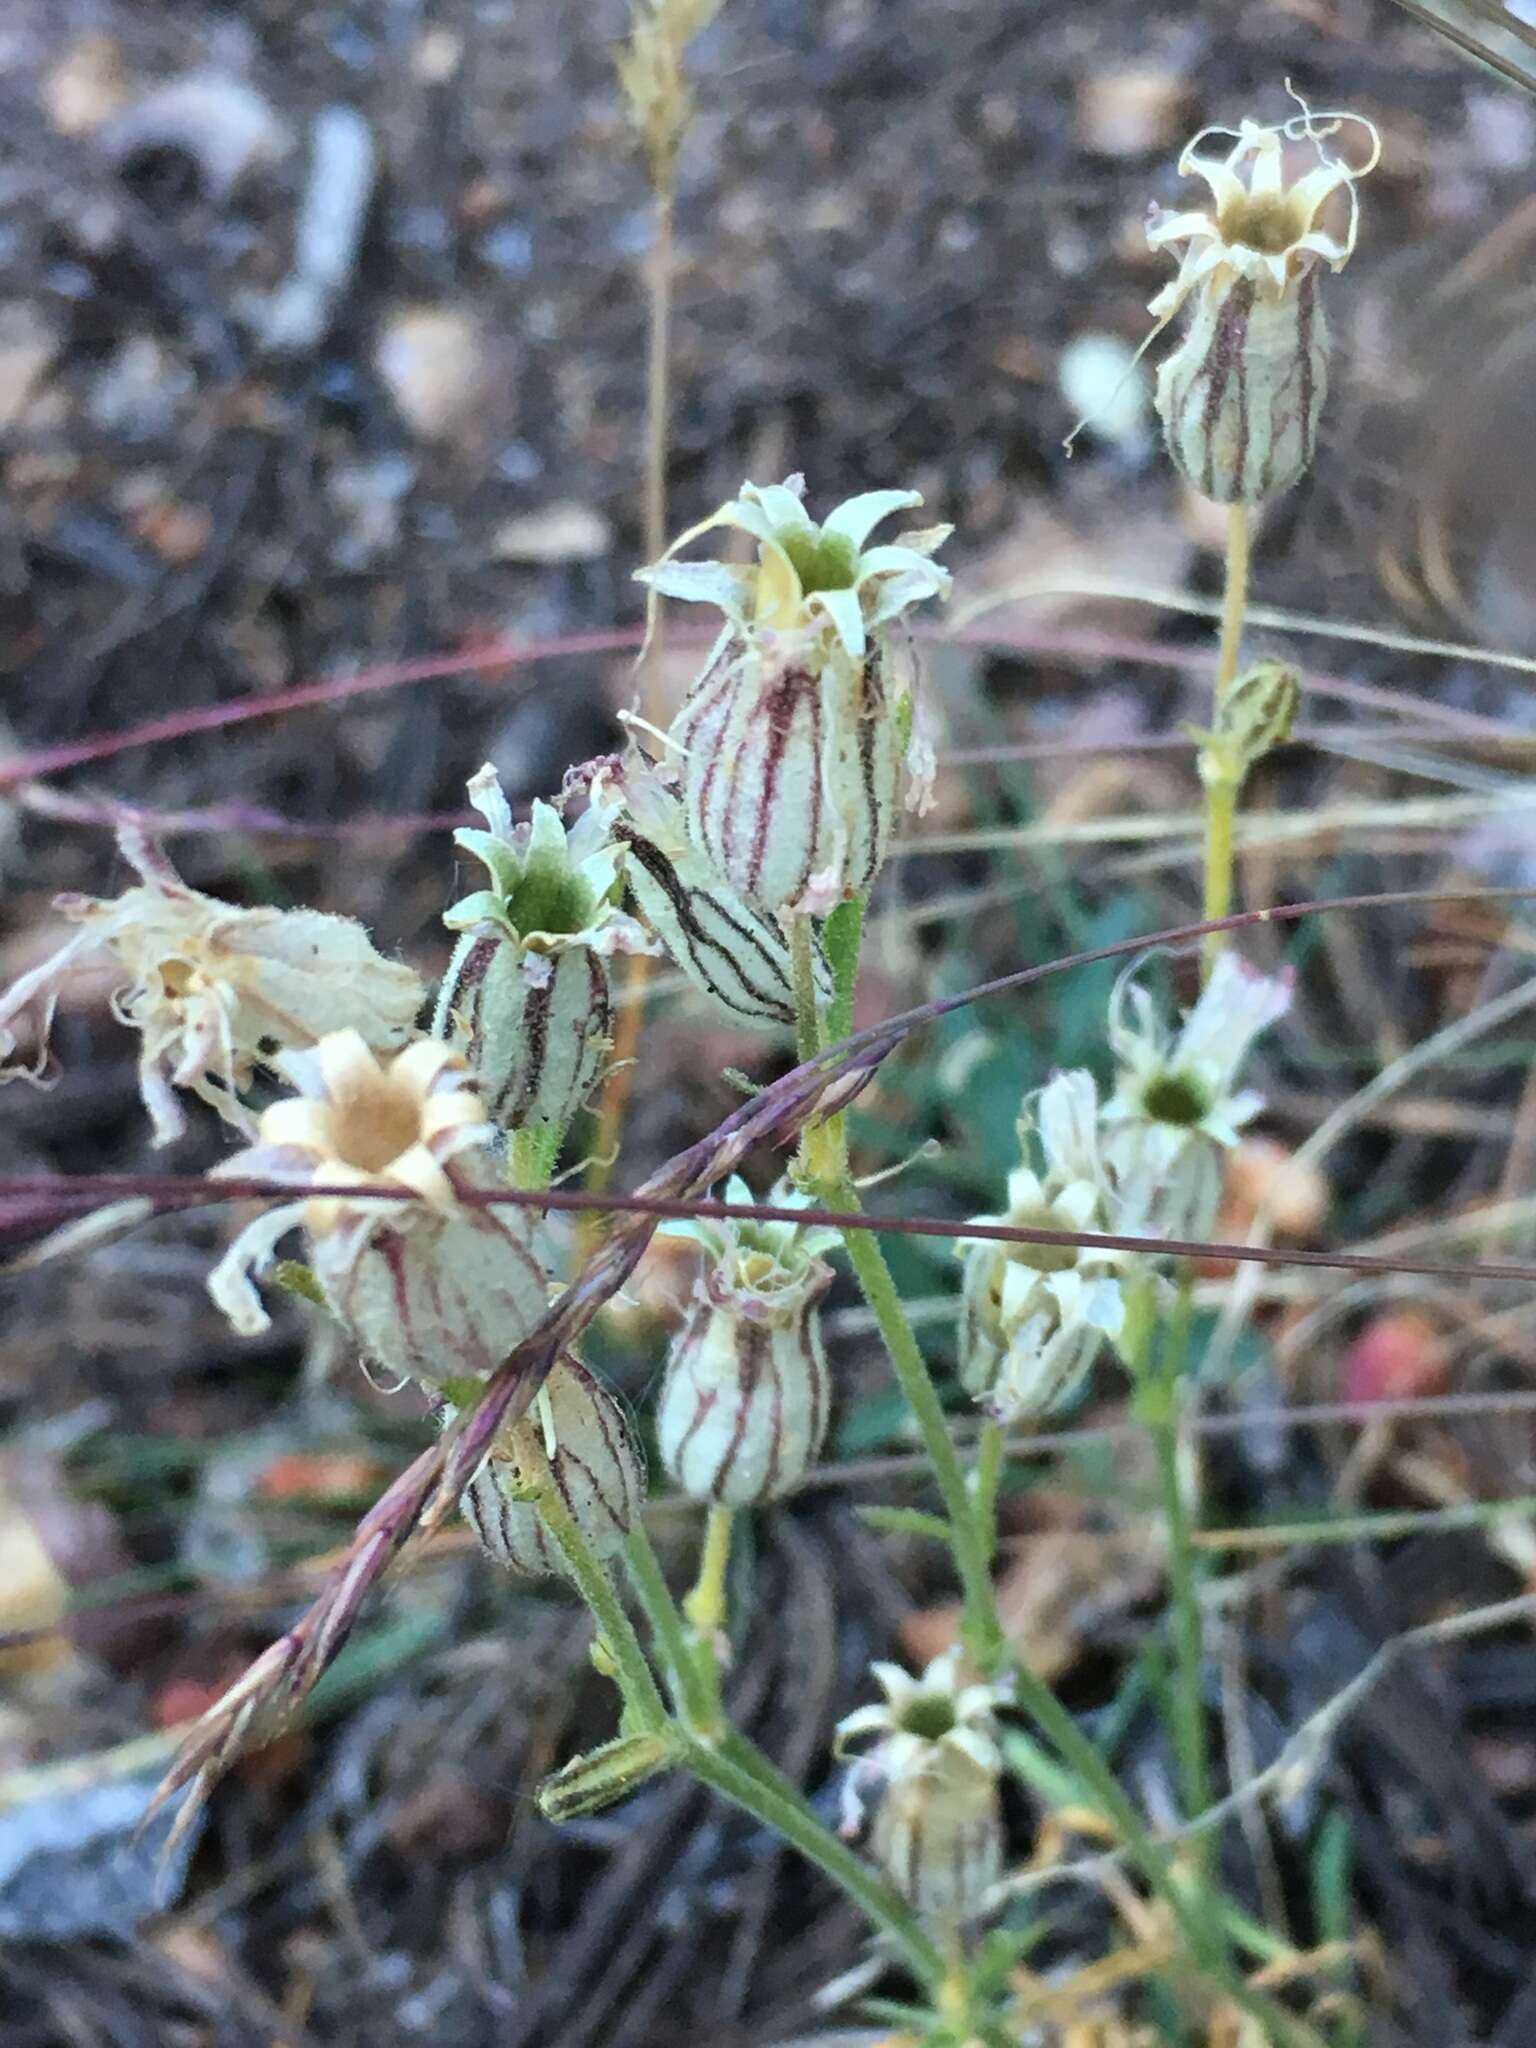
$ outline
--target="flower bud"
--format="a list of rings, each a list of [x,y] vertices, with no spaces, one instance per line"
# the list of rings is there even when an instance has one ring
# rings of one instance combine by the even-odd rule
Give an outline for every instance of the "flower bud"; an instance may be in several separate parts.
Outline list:
[[[829,1417],[828,1380],[817,1305],[833,1275],[818,1253],[837,1241],[835,1232],[783,1223],[723,1220],[662,1227],[700,1242],[708,1253],[688,1320],[672,1345],[657,1414],[657,1436],[666,1470],[689,1497],[737,1507],[767,1502],[793,1489],[819,1451]],[[728,1200],[751,1201],[746,1185],[734,1178],[727,1187]],[[776,1191],[773,1201],[797,1207],[803,1198]]]
[[[680,1753],[677,1742],[663,1734],[646,1733],[623,1736],[575,1758],[542,1782],[537,1791],[538,1804],[546,1818],[557,1824],[605,1809],[626,1797],[641,1784],[673,1767]]]
[[[716,605],[728,624],[674,722],[670,738],[683,757],[685,814],[691,844],[743,896],[767,912],[825,914],[839,901],[867,889],[885,858],[896,816],[904,748],[919,807],[926,796],[922,746],[912,751],[912,689],[888,628],[915,603],[948,590],[948,573],[928,559],[949,529],[907,533],[893,544],[866,547],[869,533],[886,516],[922,502],[915,492],[872,492],[847,500],[818,527],[802,507],[800,479],[776,487],[743,486],[740,496],[680,539],[642,578],[658,593]],[[719,526],[746,532],[759,544],[756,567],[676,562],[675,549]]]
[[[1320,290],[1323,264],[1340,271],[1354,251],[1358,225],[1355,185],[1376,163],[1380,144],[1373,126],[1355,114],[1316,116],[1304,113],[1268,129],[1245,119],[1238,130],[1205,128],[1179,157],[1180,175],[1200,177],[1211,190],[1207,207],[1177,213],[1154,207],[1147,237],[1154,248],[1182,249],[1178,276],[1150,302],[1160,330],[1188,300],[1191,311],[1185,337],[1160,366],[1155,397],[1171,456],[1186,480],[1207,497],[1223,503],[1259,504],[1292,485],[1310,463],[1327,388],[1328,337]],[[1323,145],[1347,120],[1361,124],[1370,136],[1371,154],[1358,169],[1326,154]],[[1209,136],[1226,137],[1233,145],[1223,158],[1201,156],[1199,146]],[[1341,231],[1334,226],[1330,202],[1342,192],[1347,215]]]
[[[465,1195],[505,1187],[493,1148],[496,1134],[464,1063],[441,1043],[418,1041],[384,1066],[353,1031],[329,1034],[312,1052],[283,1056],[278,1065],[301,1091],[262,1113],[256,1143],[214,1168],[215,1177],[257,1177],[316,1187],[396,1188],[398,1196],[319,1194],[272,1210],[245,1228],[209,1278],[210,1293],[242,1334],[260,1333],[270,1322],[250,1277],[270,1264],[277,1241],[293,1227],[303,1226],[308,1264],[333,1312],[371,1358],[390,1371],[432,1383],[457,1376],[486,1376],[537,1325],[548,1303],[536,1226],[526,1207],[466,1202]]]
[[[763,1023],[794,1023],[795,1005],[789,944],[782,923],[737,892],[688,841],[681,805],[656,770],[631,764],[622,768],[620,785],[627,816],[615,825],[615,834],[626,846],[625,880],[641,916],[694,987],[732,1015]],[[822,995],[829,998],[832,981],[818,947],[815,960]]]
[[[622,849],[610,837],[615,805],[596,801],[568,832],[553,806],[535,801],[528,825],[515,826],[495,772],[487,765],[468,784],[470,800],[486,819],[489,830],[460,830],[454,843],[486,865],[491,885],[462,899],[444,914],[444,923],[462,933],[439,994],[432,1031],[462,1051],[499,1126],[517,1131],[534,1125],[564,1130],[589,1095],[607,1046],[611,1010],[606,955],[616,949],[650,950],[645,934],[620,910]]]
[[[558,1359],[532,1408],[499,1436],[462,1498],[462,1510],[488,1553],[497,1561],[528,1576],[568,1575],[567,1562],[536,1504],[540,1487],[552,1484],[595,1555],[602,1560],[618,1553],[644,1500],[644,1474],[639,1450],[621,1404],[571,1355]]]
[[[376,1050],[397,1047],[408,1037],[425,992],[413,970],[378,954],[361,925],[347,918],[308,909],[242,908],[205,895],[184,883],[162,850],[130,815],[118,823],[117,848],[141,879],[114,901],[69,894],[56,899],[56,908],[82,929],[54,955],[0,995],[0,1081],[21,1074],[38,1083],[46,1077],[48,1033],[60,987],[77,955],[102,949],[122,968],[113,1013],[141,1034],[139,1089],[160,1146],[181,1135],[186,1119],[173,1090],[192,1091],[247,1137],[256,1125],[239,1098],[279,1050],[308,1048],[328,1033],[350,1026]],[[13,1024],[26,1013],[36,1014],[36,1052],[29,1065],[15,1064]]]
[[[1005,1689],[958,1682],[959,1651],[950,1650],[928,1665],[920,1681],[893,1664],[877,1663],[871,1669],[887,1695],[886,1703],[857,1709],[838,1725],[838,1750],[867,1732],[882,1738],[857,1766],[845,1799],[845,1832],[857,1832],[866,1798],[875,1800],[870,1842],[873,1855],[897,1888],[922,1916],[952,1926],[976,1915],[1001,1870],[1002,1832],[998,1787],[1001,1768],[993,1710]]]
[[[1202,744],[1198,759],[1201,778],[1207,784],[1240,786],[1250,769],[1273,748],[1289,739],[1299,702],[1300,678],[1296,668],[1279,662],[1258,662],[1236,678],[1219,705],[1214,731],[1198,734]]]

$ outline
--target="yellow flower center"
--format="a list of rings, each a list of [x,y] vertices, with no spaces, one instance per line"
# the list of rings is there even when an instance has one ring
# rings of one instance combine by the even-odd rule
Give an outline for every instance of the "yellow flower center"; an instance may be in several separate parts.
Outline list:
[[[421,1129],[420,1102],[416,1091],[394,1081],[389,1073],[349,1075],[346,1086],[328,1106],[325,1117],[328,1150],[344,1164],[368,1175],[380,1174],[419,1140]]]

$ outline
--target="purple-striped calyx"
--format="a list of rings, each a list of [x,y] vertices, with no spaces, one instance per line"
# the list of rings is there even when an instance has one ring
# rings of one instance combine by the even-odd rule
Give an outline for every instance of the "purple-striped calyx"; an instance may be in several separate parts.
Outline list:
[[[577,1360],[567,1353],[556,1362],[526,1415],[501,1432],[461,1500],[462,1510],[491,1558],[529,1576],[570,1575],[567,1561],[537,1503],[545,1488],[555,1491],[595,1557],[612,1558],[622,1545],[644,1500],[644,1471],[639,1449],[619,1401]]]
[[[890,544],[868,546],[871,531],[892,514],[921,504],[913,491],[874,491],[850,498],[817,525],[804,509],[801,478],[777,486],[743,485],[738,497],[679,538],[661,561],[638,574],[656,594],[714,605],[727,622],[668,735],[684,764],[683,800],[689,837],[696,850],[745,898],[769,913],[825,914],[841,900],[868,888],[885,858],[895,821],[906,754],[909,805],[924,807],[932,759],[916,728],[911,658],[891,629],[914,604],[948,592],[949,573],[930,558],[951,529],[909,531]],[[718,527],[744,532],[758,544],[755,565],[677,561],[677,550]]]
[[[289,1229],[303,1228],[308,1262],[332,1311],[368,1356],[390,1371],[427,1382],[489,1374],[536,1325],[549,1303],[545,1267],[537,1227],[528,1208],[465,1198],[505,1187],[493,1125],[463,1060],[442,1043],[420,1040],[384,1064],[350,1028],[324,1037],[312,1051],[278,1056],[277,1066],[299,1091],[262,1112],[256,1142],[214,1168],[214,1177],[253,1177],[291,1183],[299,1198],[267,1212],[245,1227],[209,1277],[210,1292],[241,1334],[259,1334],[270,1322],[253,1282]],[[385,1189],[381,1195],[347,1193],[351,1187]]]
[[[829,1392],[818,1305],[834,1275],[820,1254],[838,1242],[835,1230],[781,1222],[725,1219],[663,1225],[668,1234],[692,1237],[707,1253],[687,1321],[672,1345],[657,1413],[657,1434],[664,1465],[690,1498],[742,1507],[774,1499],[795,1487],[819,1451],[828,1420]],[[726,1186],[726,1201],[750,1204],[751,1191],[735,1177]],[[781,1188],[770,1197],[777,1206],[803,1207],[806,1198]]]
[[[460,1049],[480,1085],[493,1121],[510,1131],[539,1126],[563,1132],[592,1089],[607,1046],[611,1007],[606,956],[616,950],[653,951],[651,939],[621,908],[624,849],[611,835],[617,804],[601,792],[569,830],[554,806],[535,800],[528,823],[516,825],[494,769],[485,765],[468,783],[469,798],[489,828],[457,831],[455,845],[485,865],[489,883],[450,906],[443,921],[461,935],[438,996],[433,1034]]]
[[[1185,336],[1159,367],[1155,399],[1173,461],[1191,485],[1210,499],[1255,506],[1293,485],[1311,461],[1328,379],[1329,339],[1320,290],[1323,266],[1339,272],[1354,252],[1358,228],[1356,185],[1377,163],[1381,142],[1372,124],[1355,114],[1314,115],[1306,108],[1290,120],[1267,128],[1245,119],[1237,130],[1209,126],[1194,137],[1179,158],[1179,174],[1203,178],[1210,191],[1209,204],[1182,212],[1153,207],[1147,233],[1152,247],[1180,253],[1179,273],[1149,304],[1159,330],[1188,304]],[[1366,161],[1355,166],[1329,154],[1325,145],[1347,122],[1362,127],[1370,141]],[[1231,142],[1224,156],[1202,154],[1201,145],[1214,136]]]
[[[884,1703],[855,1709],[837,1728],[838,1754],[865,1734],[880,1738],[858,1762],[844,1789],[844,1833],[860,1833],[867,1804],[874,1804],[869,1845],[876,1861],[917,1911],[932,1921],[952,1927],[976,1915],[1001,1871],[1002,1837],[998,1784],[1002,1769],[993,1710],[1011,1692],[1007,1686],[963,1682],[960,1673],[960,1651],[955,1648],[932,1661],[918,1679],[892,1663],[874,1663],[872,1673],[887,1696]]]
[[[616,793],[625,813],[613,829],[626,848],[625,881],[641,917],[694,987],[732,1015],[760,1023],[794,1024],[795,1007],[789,939],[780,921],[737,891],[690,842],[681,803],[662,766],[652,766],[634,756],[601,769],[601,782]],[[818,943],[814,952],[819,993],[830,998],[831,978]]]

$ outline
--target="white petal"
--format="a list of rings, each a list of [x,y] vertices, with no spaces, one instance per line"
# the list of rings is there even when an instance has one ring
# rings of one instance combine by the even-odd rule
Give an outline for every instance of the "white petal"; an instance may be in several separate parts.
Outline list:
[[[921,493],[896,490],[877,490],[856,495],[837,506],[822,523],[823,531],[835,533],[850,541],[857,554],[863,550],[864,543],[873,528],[895,512],[916,507],[922,503]]]

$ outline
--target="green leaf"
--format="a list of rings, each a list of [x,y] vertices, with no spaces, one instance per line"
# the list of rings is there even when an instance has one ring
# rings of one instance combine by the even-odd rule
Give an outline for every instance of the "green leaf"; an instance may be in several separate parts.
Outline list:
[[[949,1545],[953,1539],[949,1523],[942,1517],[912,1509],[872,1505],[855,1507],[854,1514],[871,1527],[893,1533],[904,1533],[930,1538]]]

